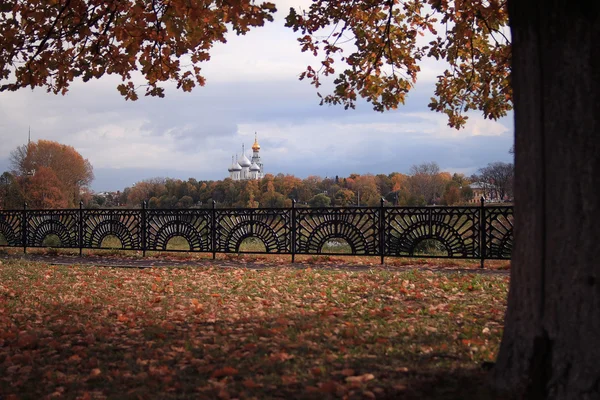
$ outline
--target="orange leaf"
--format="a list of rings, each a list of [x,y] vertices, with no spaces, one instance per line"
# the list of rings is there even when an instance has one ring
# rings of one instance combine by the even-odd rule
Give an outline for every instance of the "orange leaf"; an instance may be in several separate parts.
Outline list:
[[[233,376],[237,374],[238,374],[238,370],[232,367],[230,367],[226,366],[226,367],[219,369],[215,370],[211,376],[213,378],[218,378],[226,376]]]
[[[248,389],[252,389],[262,387],[262,385],[260,384],[255,383],[252,379],[248,378],[243,381],[243,385]]]
[[[325,393],[332,394],[336,393],[338,385],[336,382],[329,380],[331,381],[324,382],[319,384],[319,388],[321,392]]]
[[[282,383],[285,385],[292,385],[297,383],[298,381],[296,376],[294,375],[284,375],[282,376],[281,377]]]

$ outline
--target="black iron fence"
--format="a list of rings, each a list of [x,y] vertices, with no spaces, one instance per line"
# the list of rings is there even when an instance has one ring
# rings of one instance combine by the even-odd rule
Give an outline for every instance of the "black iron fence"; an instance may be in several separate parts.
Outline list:
[[[0,246],[17,247],[49,247],[48,238],[53,237],[52,247],[83,249],[115,249],[149,251],[184,251],[212,253],[213,259],[217,253],[262,253],[291,255],[293,263],[295,255],[354,255],[379,256],[382,264],[385,257],[427,257],[479,259],[483,268],[484,259],[510,259],[513,239],[513,206],[485,206],[483,198],[479,206],[449,207],[442,206],[416,207],[386,207],[382,199],[380,207],[296,208],[222,209],[215,208],[215,204],[209,209],[147,209],[145,203],[141,209],[83,209],[40,210],[0,210]],[[170,242],[175,238],[186,243],[185,248],[172,248]],[[260,246],[245,246],[248,240],[252,240]]]

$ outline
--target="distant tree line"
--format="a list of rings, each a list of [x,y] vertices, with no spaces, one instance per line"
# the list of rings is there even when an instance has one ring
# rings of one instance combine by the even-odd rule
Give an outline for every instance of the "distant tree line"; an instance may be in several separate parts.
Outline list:
[[[252,208],[263,207],[268,208],[291,207],[293,199],[301,207],[356,206],[378,206],[382,197],[388,206],[457,205],[474,201],[474,193],[469,184],[476,182],[490,189],[490,198],[500,198],[509,200],[512,195],[512,164],[493,163],[482,169],[476,174],[468,177],[463,174],[442,172],[436,162],[431,162],[412,166],[408,175],[396,172],[387,175],[383,174],[352,174],[346,177],[326,177],[310,176],[303,179],[290,175],[279,174],[275,175],[267,174],[262,180],[235,181],[228,179],[213,181],[201,181],[191,178],[186,181],[167,178],[154,178],[141,181],[119,192],[92,196],[87,205],[89,207],[140,207],[144,200],[149,208],[209,208],[214,200],[218,207]],[[510,179],[499,181],[500,171],[510,170]],[[491,192],[498,191],[502,193],[501,198]]]
[[[457,205],[479,200],[474,198],[475,193],[471,186],[479,188],[486,198],[508,200],[512,199],[513,165],[509,163],[496,162],[480,169],[478,173],[468,177],[463,174],[443,172],[436,162],[413,165],[407,174],[395,172],[388,174],[351,174],[346,177],[327,177],[311,176],[301,179],[292,175],[268,174],[261,180],[235,181],[228,179],[213,181],[201,181],[191,178],[186,181],[167,178],[154,178],[141,181],[118,192],[95,194],[88,188],[94,177],[92,165],[72,147],[45,140],[39,140],[16,148],[11,154],[11,171],[6,171],[0,175],[0,209],[21,209],[26,201],[30,208],[64,208],[77,207],[81,200],[87,208],[138,207],[146,200],[148,208],[198,208],[211,207],[214,200],[218,207],[261,208],[291,207],[293,200],[300,207],[357,206],[378,206],[382,197],[388,205],[406,206],[439,205]]]

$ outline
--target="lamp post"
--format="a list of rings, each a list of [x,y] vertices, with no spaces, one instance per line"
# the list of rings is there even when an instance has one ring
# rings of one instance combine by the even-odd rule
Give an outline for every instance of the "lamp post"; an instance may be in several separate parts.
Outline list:
[[[26,179],[26,183],[28,182],[29,178],[34,176],[35,174],[35,170],[27,170],[25,174]],[[25,183],[23,186],[23,189],[24,201],[27,202],[27,185]]]
[[[387,202],[389,197],[389,196],[393,194],[394,195],[393,199],[394,201],[393,205],[396,206],[398,205],[398,191],[392,191],[388,193],[384,196],[384,198]]]

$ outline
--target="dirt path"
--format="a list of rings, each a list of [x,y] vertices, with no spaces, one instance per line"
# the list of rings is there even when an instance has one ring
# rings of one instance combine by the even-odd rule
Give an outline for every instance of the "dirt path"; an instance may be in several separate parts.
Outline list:
[[[246,259],[228,260],[219,259],[215,260],[209,259],[176,259],[165,257],[132,258],[124,257],[89,255],[84,256],[68,255],[28,254],[0,254],[0,260],[20,260],[46,263],[52,265],[79,265],[124,268],[188,267],[246,268],[250,269],[287,268],[340,269],[351,271],[384,270],[392,272],[398,272],[416,269],[428,271],[450,273],[468,273],[502,275],[510,275],[508,270],[487,269],[458,267],[443,265],[414,263],[414,265],[370,265],[347,263],[338,261],[326,262],[296,263]]]

